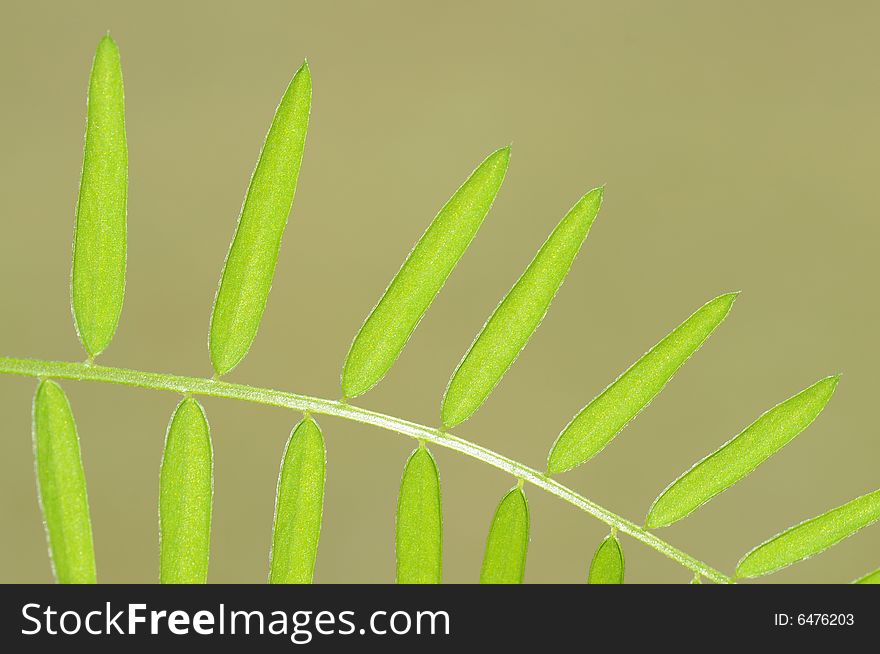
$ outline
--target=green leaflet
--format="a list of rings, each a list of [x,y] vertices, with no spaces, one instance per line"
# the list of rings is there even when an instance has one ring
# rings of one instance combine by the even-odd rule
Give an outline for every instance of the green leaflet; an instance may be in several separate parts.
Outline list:
[[[273,278],[281,241],[294,198],[308,127],[312,88],[308,64],[304,63],[292,79],[277,109],[250,182],[234,237],[226,259],[211,318],[209,345],[212,363],[217,374],[222,375],[233,369],[247,353],[255,336],[265,308]]]
[[[755,577],[771,573],[794,563],[822,552],[865,527],[880,519],[880,489],[857,498],[843,505],[788,529],[750,551],[739,563],[736,570],[736,576],[740,578]]]
[[[649,511],[646,523],[647,528],[655,528],[669,525],[686,516],[713,497],[745,477],[809,426],[830,400],[839,380],[839,375],[823,379],[766,412],[747,428],[716,451],[700,461],[671,484],[654,502]]]
[[[33,410],[33,433],[39,498],[43,513],[55,578],[60,583],[96,583],[95,560],[86,485],[75,422],[65,393],[57,383],[48,380],[40,383],[35,396]]]
[[[396,580],[398,584],[436,584],[441,582],[442,572],[442,519],[440,481],[437,467],[432,455],[424,445],[420,445],[412,454],[406,464],[401,483],[396,520],[396,545],[397,573]]]
[[[307,417],[294,427],[286,446],[277,487],[272,548],[270,556],[269,584],[312,584],[322,521],[326,463],[326,453],[322,433],[317,423],[311,417]]]
[[[603,189],[598,187],[582,197],[556,227],[522,275],[495,310],[465,355],[452,376],[443,398],[441,416],[444,427],[450,428],[468,419],[483,403],[525,346],[542,320],[588,233],[601,205]]]
[[[616,536],[612,534],[605,538],[600,544],[591,562],[588,578],[588,584],[624,584],[624,558],[622,550]]]
[[[548,474],[557,474],[573,468],[586,462],[607,446],[615,436],[655,398],[683,364],[697,351],[728,314],[738,294],[730,293],[718,297],[705,304],[652,348],[584,408],[563,430],[557,438],[548,457]]]
[[[527,500],[521,488],[517,486],[510,490],[501,500],[494,515],[487,540],[486,548],[480,576],[480,584],[518,584],[523,582],[529,537],[529,513]]]
[[[439,212],[418,242],[355,337],[344,364],[341,380],[343,395],[348,398],[358,396],[371,388],[383,378],[400,354],[416,327],[478,231],[500,188],[508,167],[510,151],[509,145],[489,155],[476,169]]]
[[[91,358],[108,346],[117,328],[124,298],[126,266],[126,222],[128,175],[128,157],[125,131],[123,82],[118,47],[108,34],[99,43],[94,60],[89,83],[87,117],[82,173],[77,205],[71,281],[71,301],[76,329],[83,346]]]
[[[187,398],[179,404],[168,426],[161,467],[159,511],[160,523],[160,581],[164,584],[201,584],[206,582],[209,564],[213,490],[213,455],[209,427],[202,407],[195,399]]]
[[[880,584],[880,569],[878,569],[864,576],[853,581],[852,583],[857,584]]]

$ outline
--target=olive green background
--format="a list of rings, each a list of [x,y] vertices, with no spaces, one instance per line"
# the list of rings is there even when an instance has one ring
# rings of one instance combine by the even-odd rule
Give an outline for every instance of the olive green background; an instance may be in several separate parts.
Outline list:
[[[749,478],[660,535],[728,573],[745,551],[782,529],[879,486],[877,427],[877,203],[880,97],[880,7],[867,2],[691,2],[393,2],[5,3],[0,31],[0,354],[82,361],[69,310],[70,246],[82,148],[87,77],[97,39],[109,28],[122,48],[130,162],[128,287],[120,328],[101,364],[210,376],[206,342],[211,303],[246,185],[277,101],[295,69],[308,56],[314,80],[312,120],[299,186],[264,321],[250,354],[228,380],[338,398],[339,371],[352,337],[404,257],[441,205],[486,153],[513,141],[509,177],[481,231],[388,377],[356,404],[436,426],[445,383],[478,329],[564,212],[588,189],[607,182],[604,208],[547,319],[488,403],[455,433],[540,468],[557,433],[580,408],[662,336],[710,297],[734,289],[744,290],[727,321],[650,407],[597,458],[560,479],[597,502],[639,522],[665,484],[772,406],[826,374],[845,373],[835,397],[815,424]],[[148,582],[157,580],[157,490],[164,429],[178,399],[167,393],[65,381],[79,426],[93,519],[100,581]],[[318,582],[388,582],[394,579],[394,512],[400,475],[413,443],[401,436],[321,417],[329,454],[325,520],[315,576]],[[211,582],[260,582],[266,580],[275,486],[283,445],[298,416],[276,409],[207,398],[216,462]],[[0,376],[0,581],[51,581],[33,474],[29,408],[35,381]],[[491,514],[513,479],[479,462],[433,447],[441,471],[445,520],[445,581],[476,582]],[[600,522],[529,486],[532,527],[527,582],[583,582],[591,555],[607,530]],[[846,582],[880,565],[880,524],[826,553],[767,579],[782,582]],[[688,582],[690,573],[631,539],[623,538],[629,581]]]

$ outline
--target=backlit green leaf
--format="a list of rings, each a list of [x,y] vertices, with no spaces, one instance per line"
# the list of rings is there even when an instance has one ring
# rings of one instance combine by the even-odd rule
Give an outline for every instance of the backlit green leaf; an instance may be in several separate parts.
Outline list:
[[[212,313],[209,342],[212,363],[217,374],[222,375],[233,369],[247,353],[257,332],[266,304],[272,283],[282,237],[293,202],[308,126],[312,89],[309,67],[304,63],[293,78],[279,104],[249,185],[234,237],[227,256]]]
[[[752,550],[739,562],[736,572],[737,577],[746,578],[765,575],[822,552],[865,527],[880,519],[880,489],[857,498],[843,505],[797,525],[779,534]]]
[[[588,582],[592,584],[624,584],[624,557],[618,539],[612,534],[605,538],[600,544],[592,560],[589,571]]]
[[[529,538],[529,513],[527,500],[521,488],[517,486],[508,492],[502,499],[495,512],[488,536],[481,572],[480,584],[518,584],[523,582]]]
[[[160,474],[160,582],[171,584],[195,584],[206,583],[210,551],[213,487],[213,455],[209,427],[202,407],[195,399],[187,398],[179,404],[168,426]]]
[[[840,376],[830,376],[818,382],[766,412],[747,428],[716,451],[700,461],[671,484],[655,501],[649,511],[646,523],[648,528],[667,526],[686,516],[713,497],[745,477],[759,465],[777,452],[811,424],[830,400]]]
[[[418,242],[355,337],[343,367],[342,390],[345,397],[351,398],[366,392],[383,378],[402,351],[414,330],[478,231],[502,184],[509,163],[510,147],[505,147],[488,156],[442,208]]]
[[[50,379],[41,383],[36,392],[33,409],[33,428],[38,488],[55,576],[59,583],[95,583],[96,577],[94,552],[86,485],[75,423],[68,400],[60,386]]]
[[[314,420],[308,417],[295,426],[286,446],[278,482],[271,554],[269,582],[275,584],[307,584],[312,583],[322,522],[326,461],[325,445],[320,428]]]
[[[465,355],[452,376],[444,396],[441,411],[443,426],[450,428],[468,419],[483,403],[515,360],[543,319],[589,231],[601,205],[603,189],[598,187],[582,197],[556,227],[522,275],[495,310]]]
[[[108,34],[99,43],[94,60],[89,83],[87,117],[82,173],[77,205],[71,281],[71,299],[75,324],[81,343],[90,356],[96,356],[108,346],[117,328],[124,299],[126,266],[126,223],[128,176],[128,158],[125,129],[123,81],[118,47]]]
[[[858,584],[880,584],[880,569],[878,569],[864,576],[853,581],[853,583]]]
[[[397,584],[417,584],[440,583],[442,574],[442,520],[440,482],[436,463],[426,447],[422,444],[412,454],[406,464],[402,479],[397,509],[396,528]]]
[[[729,313],[738,293],[730,293],[718,297],[705,304],[651,349],[592,401],[563,429],[551,449],[548,459],[549,474],[556,474],[573,468],[589,460],[607,446],[615,436],[655,398],[683,364],[694,354]]]

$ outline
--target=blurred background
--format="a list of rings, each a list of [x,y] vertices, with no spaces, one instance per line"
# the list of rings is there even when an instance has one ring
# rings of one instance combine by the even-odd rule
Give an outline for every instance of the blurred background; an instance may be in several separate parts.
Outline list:
[[[827,374],[845,373],[834,399],[813,426],[744,481],[660,536],[728,573],[744,552],[782,529],[880,486],[875,408],[879,308],[872,298],[878,270],[876,203],[880,97],[880,6],[862,2],[542,2],[156,2],[6,3],[0,31],[0,198],[0,355],[82,361],[69,310],[70,249],[82,151],[87,79],[95,45],[108,29],[121,46],[125,82],[130,164],[128,286],[119,332],[101,364],[210,377],[207,334],[211,304],[246,186],[277,102],[296,68],[308,56],[314,80],[312,119],[299,186],[264,321],[250,354],[228,380],[334,398],[339,397],[339,372],[351,339],[412,246],[444,202],[487,153],[513,141],[512,167],[480,233],[387,378],[356,404],[435,426],[444,385],[471,340],[561,216],[588,188],[607,183],[604,207],[546,321],[486,405],[455,433],[541,469],[554,437],[576,412],[652,345],[705,301],[727,290],[743,290],[730,317],[653,404],[596,459],[559,477],[579,492],[638,523],[666,484],[774,405]],[[65,381],[80,431],[101,582],[153,582],[158,575],[157,498],[164,430],[178,399],[170,393]],[[402,436],[321,417],[329,454],[325,517],[316,571],[317,582],[389,582],[394,580],[394,513],[400,475],[413,443]],[[276,478],[284,444],[298,414],[210,397],[204,401],[213,432],[216,471],[211,582],[261,582],[266,580]],[[51,581],[33,474],[30,416],[34,380],[0,376],[0,562],[0,582]],[[446,582],[476,582],[492,511],[514,479],[481,463],[434,446],[443,482]],[[533,520],[526,581],[581,583],[605,525],[537,489],[526,487]],[[771,582],[846,582],[880,565],[880,524],[825,553],[766,579]],[[689,582],[690,572],[624,536],[629,582]]]

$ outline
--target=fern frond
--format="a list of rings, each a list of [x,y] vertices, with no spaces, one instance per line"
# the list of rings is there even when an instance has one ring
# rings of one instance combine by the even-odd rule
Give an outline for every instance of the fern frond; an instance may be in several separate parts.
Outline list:
[[[323,515],[327,455],[323,435],[312,414],[328,415],[389,430],[419,442],[404,467],[396,513],[397,582],[438,583],[442,580],[443,521],[439,471],[427,443],[457,451],[511,475],[518,483],[501,500],[492,516],[480,576],[481,583],[523,583],[531,528],[526,482],[601,520],[612,529],[592,557],[587,581],[596,584],[623,583],[625,563],[618,532],[632,537],[694,572],[693,584],[705,579],[721,583],[767,574],[818,553],[880,519],[880,489],[788,529],[753,549],[740,561],[734,579],[647,531],[676,522],[749,474],[803,431],[825,409],[840,377],[827,377],[762,415],[744,431],[679,477],[652,503],[645,528],[606,509],[550,477],[589,461],[650,403],[728,315],[737,294],[724,294],[705,304],[632,365],[569,422],[550,449],[546,474],[447,431],[470,418],[487,400],[540,325],[586,239],[603,201],[602,187],[585,194],[558,224],[520,277],[491,314],[451,376],[441,403],[442,430],[351,405],[347,400],[365,393],[386,375],[479,230],[502,185],[509,163],[510,147],[490,153],[437,214],[357,333],[343,364],[341,401],[219,381],[247,355],[261,323],[297,184],[310,118],[312,83],[307,63],[296,72],[277,108],[254,171],[224,265],[211,314],[209,350],[215,376],[209,379],[93,365],[93,359],[112,341],[122,308],[126,263],[127,159],[122,78],[118,49],[109,36],[100,41],[90,77],[88,115],[71,274],[71,301],[76,328],[89,359],[85,364],[0,357],[0,373],[41,378],[34,402],[34,441],[38,487],[55,574],[60,583],[96,581],[90,514],[78,437],[69,402],[54,378],[120,384],[184,394],[168,426],[160,476],[160,581],[167,583],[198,583],[207,581],[213,501],[213,452],[207,417],[194,395],[229,398],[303,412],[285,447],[277,486],[269,574],[270,583],[310,583],[313,579]],[[854,583],[879,583],[880,571],[874,571]]]

